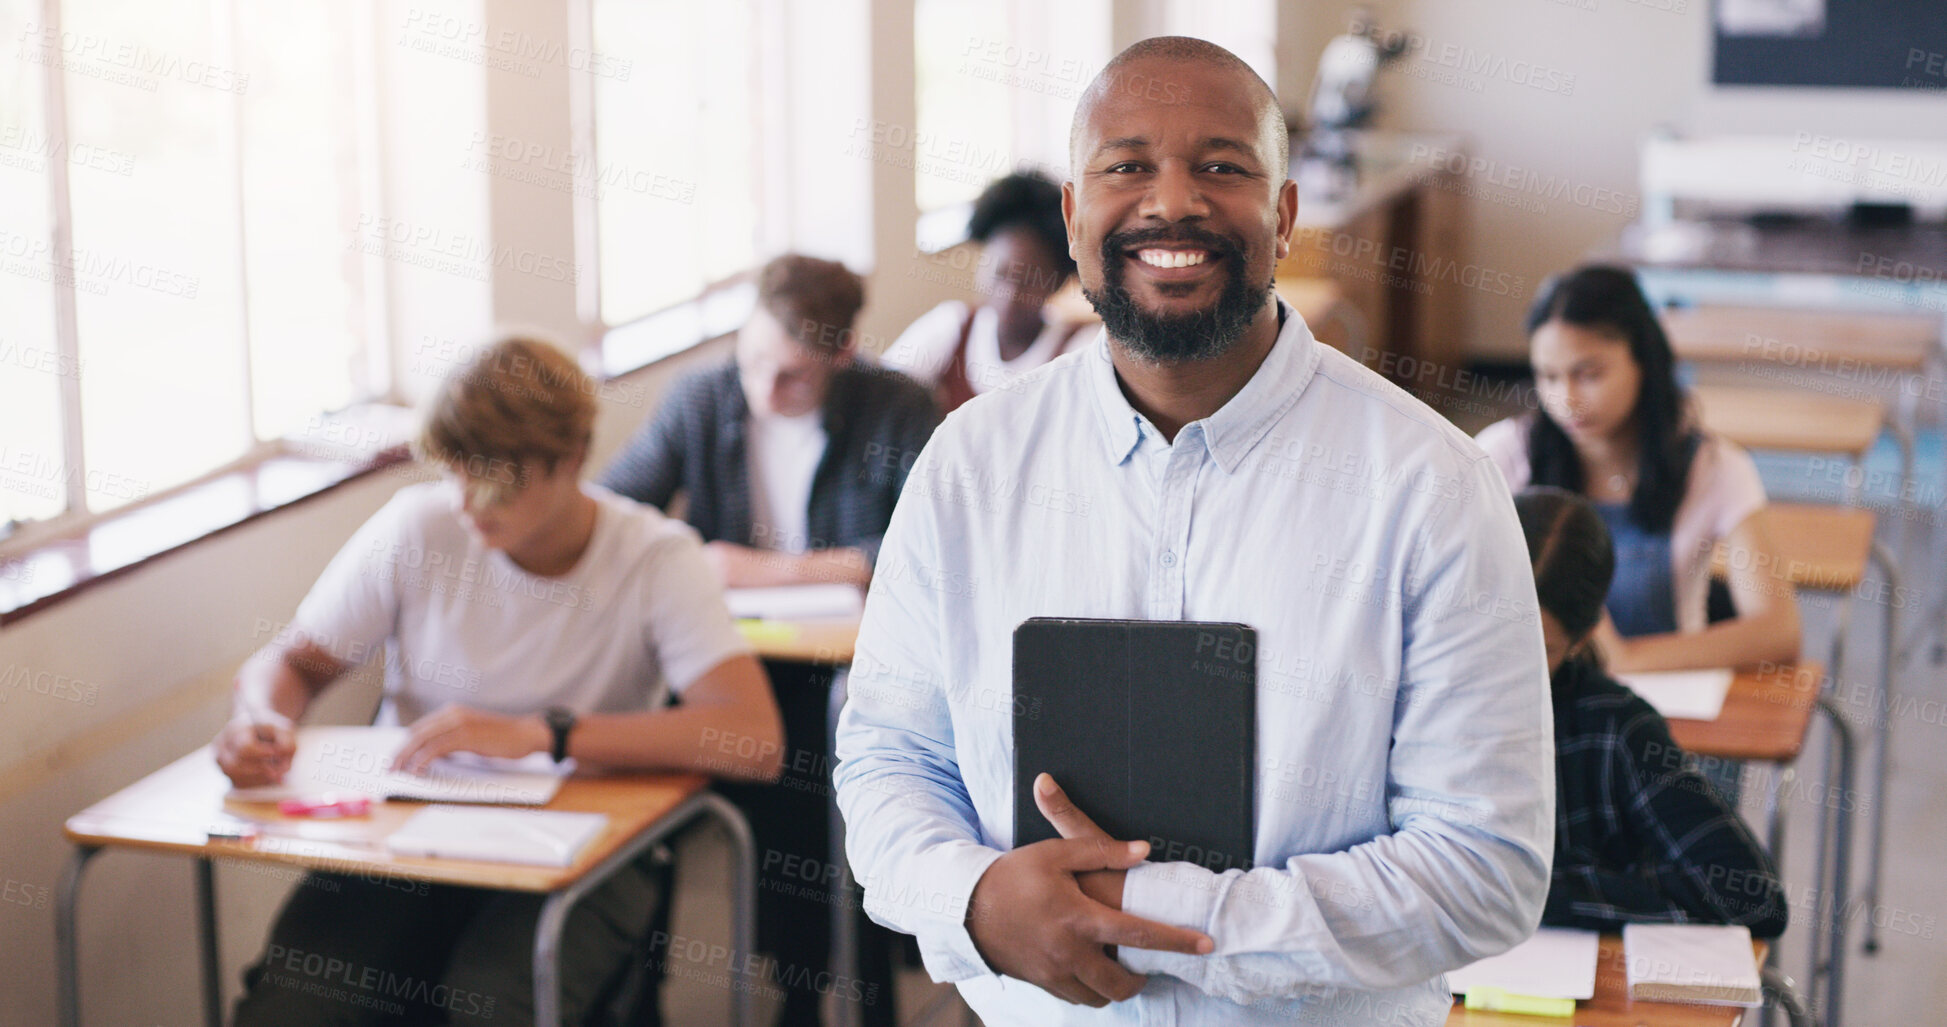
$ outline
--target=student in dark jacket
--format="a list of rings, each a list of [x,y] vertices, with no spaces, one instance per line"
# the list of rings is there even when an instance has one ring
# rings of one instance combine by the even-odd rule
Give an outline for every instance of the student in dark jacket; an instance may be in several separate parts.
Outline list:
[[[899,373],[859,361],[853,322],[864,301],[862,280],[840,263],[789,254],[770,261],[758,275],[757,309],[738,334],[734,360],[675,382],[659,410],[600,475],[600,484],[625,496],[666,510],[679,492],[687,496],[684,517],[706,540],[706,552],[732,588],[817,582],[866,583],[905,476],[940,418],[928,391]]]
[[[1543,915],[1543,924],[1614,931],[1627,922],[1743,924],[1758,938],[1776,937],[1787,927],[1788,911],[1773,862],[1734,810],[1724,804],[1689,765],[1660,714],[1603,670],[1589,645],[1615,570],[1614,552],[1602,517],[1580,496],[1558,488],[1533,488],[1516,495],[1515,504],[1531,556],[1552,680],[1557,756],[1557,825],[1552,880]]]

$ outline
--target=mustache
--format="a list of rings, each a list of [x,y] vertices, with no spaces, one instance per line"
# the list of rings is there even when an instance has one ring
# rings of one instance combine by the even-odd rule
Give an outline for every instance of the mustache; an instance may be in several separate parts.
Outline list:
[[[1112,233],[1104,239],[1102,250],[1105,261],[1111,261],[1123,251],[1159,244],[1193,244],[1221,257],[1237,258],[1243,253],[1243,246],[1228,237],[1194,225],[1126,229]]]

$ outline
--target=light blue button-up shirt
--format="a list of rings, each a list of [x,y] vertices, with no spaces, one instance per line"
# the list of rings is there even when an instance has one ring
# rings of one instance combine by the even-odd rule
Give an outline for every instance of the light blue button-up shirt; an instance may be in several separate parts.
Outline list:
[[[1433,411],[1313,337],[1289,311],[1275,346],[1246,386],[1218,411],[1166,440],[1123,396],[1103,338],[963,407],[943,423],[917,461],[887,533],[870,590],[838,736],[837,798],[847,823],[849,856],[874,920],[917,937],[929,972],[958,986],[986,1024],[1442,1024],[1448,1007],[1442,972],[1514,946],[1536,926],[1549,884],[1554,780],[1548,677],[1527,554],[1506,486],[1482,451]],[[1189,862],[1148,862],[1127,873],[1123,902],[1130,914],[1208,932],[1216,951],[1203,957],[1121,948],[1122,963],[1151,977],[1138,997],[1097,1010],[1066,1003],[1027,983],[993,974],[965,927],[968,897],[984,870],[1014,843],[1012,630],[1032,616],[1238,621],[1258,630],[1256,869],[1215,874]]]

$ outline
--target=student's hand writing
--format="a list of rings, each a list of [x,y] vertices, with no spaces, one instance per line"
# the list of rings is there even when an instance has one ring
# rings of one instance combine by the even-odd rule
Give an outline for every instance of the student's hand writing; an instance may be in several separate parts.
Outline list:
[[[981,955],[997,972],[1031,983],[1068,1002],[1096,1007],[1131,998],[1141,990],[1147,978],[1127,971],[1108,955],[1105,946],[1118,945],[1191,954],[1208,954],[1213,942],[1200,932],[1140,919],[1108,908],[1084,895],[1075,876],[1094,870],[1121,870],[1140,862],[1148,852],[1146,842],[1124,843],[1100,836],[1086,839],[1054,839],[1019,847],[992,863],[976,884],[969,905],[969,931]]]
[[[432,761],[453,752],[464,751],[486,756],[517,758],[538,751],[546,751],[552,746],[552,734],[541,715],[513,716],[497,714],[461,705],[448,705],[416,721],[411,727],[407,739],[393,759],[394,768],[410,773],[423,773]]]
[[[1034,781],[1034,793],[1037,807],[1063,839],[1110,838],[1108,834],[1074,804],[1049,774],[1041,773]],[[1115,910],[1121,910],[1126,871],[1121,869],[1087,871],[1077,875],[1078,884],[1089,897]],[[1113,947],[1109,954],[1114,957]]]
[[[295,729],[288,719],[272,712],[253,717],[239,714],[220,730],[213,743],[215,756],[219,766],[237,788],[246,788],[272,785],[281,781],[290,768],[296,749]]]

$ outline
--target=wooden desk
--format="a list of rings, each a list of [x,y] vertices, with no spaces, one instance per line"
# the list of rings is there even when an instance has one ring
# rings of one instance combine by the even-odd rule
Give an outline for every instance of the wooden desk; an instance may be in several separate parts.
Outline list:
[[[737,621],[738,628],[752,644],[760,658],[826,666],[850,664],[861,619],[849,617],[841,618],[794,620],[768,620],[746,619]]]
[[[1273,273],[1280,284],[1291,279],[1328,279],[1340,286],[1347,306],[1356,311],[1366,342],[1347,351],[1424,398],[1435,388],[1429,379],[1410,372],[1427,364],[1457,372],[1464,359],[1462,323],[1476,290],[1457,281],[1458,267],[1464,263],[1464,185],[1453,167],[1464,167],[1464,139],[1457,135],[1365,131],[1352,133],[1356,179],[1342,195],[1301,193],[1290,252]],[[1304,139],[1293,138],[1291,153],[1302,154]],[[1490,291],[1496,283],[1483,280],[1478,287]]]
[[[1702,362],[1763,361],[1830,370],[1850,369],[1840,361],[1850,361],[1852,367],[1885,368],[1905,373],[1922,373],[1938,344],[1941,332],[1939,318],[1913,314],[1833,311],[1722,305],[1665,310],[1660,318],[1674,350],[1681,359]]]
[[[322,820],[282,817],[273,804],[226,801],[229,786],[207,745],[67,819],[64,834],[77,848],[62,881],[56,910],[62,1023],[79,1023],[78,957],[75,918],[81,875],[87,861],[103,848],[116,847],[185,855],[197,860],[206,1017],[213,1026],[224,1021],[217,962],[213,862],[219,859],[550,895],[537,923],[535,958],[536,1023],[555,1024],[559,1000],[555,960],[562,923],[571,904],[657,841],[698,819],[714,816],[729,829],[737,848],[735,944],[739,952],[749,952],[754,938],[754,877],[756,860],[747,825],[734,807],[707,789],[708,778],[693,774],[576,775],[565,782],[547,809],[607,814],[609,825],[567,869],[390,855],[383,841],[424,804],[399,802],[376,803],[370,818]],[[236,817],[263,822],[267,833],[245,840],[209,839],[207,829]],[[754,1023],[747,993],[733,991],[734,1016],[741,1025]]]
[[[1654,1002],[1634,1002],[1628,998],[1623,940],[1619,934],[1604,934],[1599,941],[1595,993],[1592,999],[1578,1001],[1573,1019],[1554,1019],[1509,1013],[1468,1010],[1456,999],[1446,1022],[1449,1027],[1544,1027],[1551,1024],[1572,1024],[1578,1027],[1739,1027],[1748,1011],[1742,1007]],[[1762,966],[1768,954],[1768,943],[1754,940],[1753,947],[1756,962]]]
[[[1855,507],[1842,507],[1813,504],[1772,503],[1765,507],[1765,527],[1774,546],[1785,561],[1783,567],[1775,569],[1777,577],[1796,587],[1835,592],[1851,592],[1864,580],[1867,567],[1872,558],[1877,518],[1871,511]],[[1720,541],[1713,550],[1712,575],[1721,578],[1727,575],[1732,552],[1728,543]]]
[[[1837,748],[1836,783],[1829,749],[1825,777],[1829,795],[1850,795],[1853,787],[1854,742],[1850,728],[1836,706],[1822,694],[1825,670],[1813,662],[1766,671],[1744,670],[1736,674],[1719,716],[1715,721],[1669,719],[1672,738],[1684,750],[1706,757],[1774,762],[1786,769],[1771,780],[1768,847],[1777,858],[1782,840],[1782,804],[1778,798],[1795,760],[1801,754],[1814,710],[1826,715]],[[1836,804],[1828,803],[1821,809],[1813,889],[1826,930],[1813,936],[1811,959],[1814,1007],[1836,1007],[1843,992],[1846,916],[1832,897],[1849,894],[1850,819],[1839,814]]]
[[[1721,758],[1789,763],[1800,755],[1819,696],[1824,670],[1814,663],[1764,672],[1747,670],[1736,673],[1719,716],[1715,721],[1672,719],[1668,721],[1673,739],[1688,752]]]
[[[1878,438],[1885,423],[1885,408],[1878,400],[1838,398],[1798,390],[1720,386],[1696,386],[1689,389],[1704,427],[1747,448],[1842,455],[1861,460]]]

